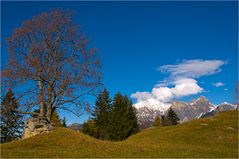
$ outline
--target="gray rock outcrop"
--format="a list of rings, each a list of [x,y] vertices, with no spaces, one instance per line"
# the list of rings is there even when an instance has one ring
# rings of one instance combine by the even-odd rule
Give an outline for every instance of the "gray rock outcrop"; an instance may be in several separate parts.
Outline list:
[[[47,133],[55,128],[55,125],[46,119],[44,118],[38,117],[34,117],[29,119],[28,120],[25,125],[25,128],[23,134],[22,139],[24,139],[34,136],[38,134],[42,134]]]

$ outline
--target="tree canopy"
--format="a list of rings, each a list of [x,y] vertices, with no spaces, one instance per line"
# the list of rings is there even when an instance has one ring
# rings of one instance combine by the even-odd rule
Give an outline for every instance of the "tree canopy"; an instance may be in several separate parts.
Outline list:
[[[136,133],[140,130],[137,123],[136,112],[133,106],[132,107],[132,103],[127,96],[124,96],[119,93],[115,94],[114,99],[112,102],[109,96],[109,92],[105,89],[98,95],[95,105],[94,110],[92,114],[92,119],[84,123],[82,131],[87,134],[96,138],[104,140],[112,140],[116,141],[123,140]]]
[[[15,29],[12,35],[6,39],[9,56],[9,61],[7,66],[2,71],[2,83],[4,84],[4,88],[14,88],[14,90],[18,90],[18,95],[22,108],[17,111],[27,114],[33,114],[44,117],[50,120],[56,109],[61,109],[66,110],[78,115],[83,106],[81,97],[88,94],[93,93],[100,84],[101,73],[100,69],[101,65],[96,53],[96,49],[89,45],[90,40],[88,40],[85,34],[78,25],[73,22],[73,12],[69,11],[56,9],[48,12],[44,12],[23,22],[21,27]],[[31,111],[40,106],[40,112],[38,113]]]

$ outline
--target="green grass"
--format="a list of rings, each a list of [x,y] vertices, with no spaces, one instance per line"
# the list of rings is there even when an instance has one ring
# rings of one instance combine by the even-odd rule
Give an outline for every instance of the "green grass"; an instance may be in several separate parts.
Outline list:
[[[176,126],[162,127],[154,127],[146,129],[139,133],[130,137],[127,140],[119,142],[101,141],[78,132],[64,128],[59,128],[47,134],[42,135],[38,135],[34,137],[20,141],[16,141],[4,144],[1,145],[1,157],[6,158],[10,157],[17,158],[35,158],[33,157],[42,158],[40,157],[49,158],[53,157],[56,158],[68,158],[91,157],[156,157],[160,158],[165,157],[175,158],[178,157],[201,158],[205,157],[210,158],[238,158],[238,111],[229,111],[227,112],[221,112],[213,117],[202,119],[193,120]]]

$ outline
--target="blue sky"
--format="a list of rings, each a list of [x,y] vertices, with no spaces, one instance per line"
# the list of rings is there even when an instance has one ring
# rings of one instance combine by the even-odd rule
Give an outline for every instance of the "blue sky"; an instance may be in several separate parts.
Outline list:
[[[110,92],[111,96],[118,91],[130,97],[137,92],[141,93],[144,92],[153,95],[152,89],[160,87],[155,85],[160,81],[168,81],[163,83],[164,87],[169,88],[175,94],[168,100],[181,100],[188,101],[202,95],[206,96],[211,102],[217,104],[224,101],[233,102],[233,92],[238,76],[237,63],[238,65],[238,16],[238,5],[236,1],[232,2],[1,2],[1,62],[3,66],[7,60],[7,51],[4,39],[12,34],[13,29],[20,26],[22,21],[28,19],[35,15],[53,8],[58,8],[76,10],[75,22],[79,24],[89,37],[93,39],[92,45],[97,47],[103,66],[102,70],[103,76],[103,82],[105,86]],[[184,65],[188,68],[200,68],[206,62],[210,67],[204,67],[205,71],[199,75],[200,69],[192,69],[186,70],[195,73],[190,75],[187,73],[180,75],[180,79],[190,79],[185,82],[198,88],[195,91],[183,96],[175,93],[176,81],[179,79],[173,75],[173,71],[168,67],[166,72],[162,72],[159,68],[166,65],[172,65],[178,72]],[[69,122],[81,122],[87,118],[87,115],[79,119],[70,114],[62,112],[62,116],[66,116]],[[138,95],[133,101],[140,100]],[[213,62],[219,62],[217,65]]]

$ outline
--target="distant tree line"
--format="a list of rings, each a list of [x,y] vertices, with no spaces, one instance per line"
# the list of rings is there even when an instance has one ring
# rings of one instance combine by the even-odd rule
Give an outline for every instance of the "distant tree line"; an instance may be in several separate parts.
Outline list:
[[[93,113],[91,115],[91,120],[89,120],[83,124],[83,126],[82,130],[84,133],[99,139],[106,140],[118,141],[123,140],[136,133],[139,132],[139,127],[137,123],[137,120],[135,108],[132,105],[132,103],[128,97],[123,95],[119,93],[115,94],[115,95],[112,101],[109,96],[109,92],[105,89],[98,95],[95,105]]]

